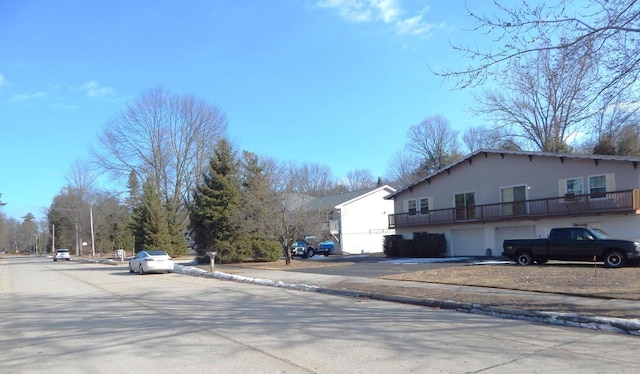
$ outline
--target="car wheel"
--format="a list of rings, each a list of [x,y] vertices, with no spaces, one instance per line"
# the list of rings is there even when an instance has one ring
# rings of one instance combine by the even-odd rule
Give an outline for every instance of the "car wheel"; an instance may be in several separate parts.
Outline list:
[[[521,252],[517,255],[516,259],[516,263],[521,266],[526,266],[530,265],[533,261],[531,254],[528,252]]]
[[[308,256],[310,257],[314,257],[315,256],[315,252],[313,248],[312,250],[311,247],[308,252]]]
[[[54,258],[53,261],[56,262],[57,262],[57,259]]]
[[[604,258],[604,263],[606,267],[616,268],[624,266],[626,262],[626,258],[622,252],[618,251],[611,251],[607,253],[606,254]]]
[[[134,271],[132,267],[131,268],[131,264],[129,264],[129,271],[130,273],[134,273]]]
[[[139,275],[143,275],[144,273],[143,267],[140,263],[138,270]]]
[[[66,261],[70,261],[70,259],[66,259]]]

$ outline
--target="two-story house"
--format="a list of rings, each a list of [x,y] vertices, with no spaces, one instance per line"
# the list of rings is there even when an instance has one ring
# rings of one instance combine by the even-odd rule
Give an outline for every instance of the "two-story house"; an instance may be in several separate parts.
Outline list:
[[[615,237],[634,239],[640,238],[640,157],[632,157],[531,152],[480,150],[387,197],[394,201],[394,213],[388,216],[389,226],[406,239],[411,239],[416,232],[444,233],[447,241],[447,256],[468,256],[501,255],[503,240],[514,238],[533,238],[546,237],[552,227],[583,225],[600,228]]]
[[[305,202],[305,209],[320,214],[327,219],[326,230],[335,244],[336,252],[344,254],[379,253],[383,251],[383,243],[384,235],[395,234],[394,230],[387,227],[387,215],[393,211],[393,201],[384,198],[397,190],[387,185],[379,187],[313,198]]]

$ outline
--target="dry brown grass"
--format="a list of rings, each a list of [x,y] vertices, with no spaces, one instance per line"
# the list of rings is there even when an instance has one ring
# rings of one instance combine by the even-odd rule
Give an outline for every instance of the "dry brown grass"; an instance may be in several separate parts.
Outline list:
[[[640,300],[640,267],[630,267],[615,269],[587,266],[580,264],[546,264],[548,265],[523,267],[512,265],[486,265],[464,266],[428,270],[411,273],[395,275],[384,277],[388,279],[486,287],[587,296],[593,297],[635,300]]]

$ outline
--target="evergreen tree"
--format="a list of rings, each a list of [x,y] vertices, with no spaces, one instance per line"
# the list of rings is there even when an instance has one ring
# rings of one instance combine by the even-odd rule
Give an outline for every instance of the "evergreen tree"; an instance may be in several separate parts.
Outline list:
[[[142,196],[139,203],[134,210],[134,219],[133,230],[135,234],[135,243],[136,251],[147,249],[159,249],[166,250],[170,255],[174,255],[174,252],[168,225],[167,209],[162,205],[161,199],[156,187],[150,178],[143,184]]]
[[[280,202],[278,195],[274,193],[269,176],[266,171],[266,161],[261,161],[257,155],[244,151],[241,165],[242,182],[241,186],[242,198],[241,210],[242,214],[240,218],[241,226],[242,244],[236,247],[241,248],[249,259],[264,261],[274,261],[281,257],[282,250],[280,245],[269,232],[270,223],[273,219],[274,211],[272,207]]]
[[[235,261],[242,256],[232,244],[238,233],[238,211],[240,207],[240,190],[237,175],[237,169],[234,151],[228,141],[223,139],[218,142],[213,156],[210,160],[208,169],[203,177],[203,182],[196,187],[193,196],[193,202],[190,212],[190,219],[197,251],[200,256],[204,255],[205,251],[213,249],[218,250],[223,261]]]

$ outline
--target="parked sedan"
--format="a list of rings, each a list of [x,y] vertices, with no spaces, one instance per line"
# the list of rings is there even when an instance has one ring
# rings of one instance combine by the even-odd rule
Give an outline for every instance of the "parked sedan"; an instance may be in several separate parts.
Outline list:
[[[141,275],[145,273],[169,273],[173,271],[174,267],[174,263],[171,257],[164,250],[145,250],[137,253],[135,257],[129,260],[129,271],[132,273],[137,271]]]
[[[69,250],[67,249],[57,249],[54,254],[53,257],[53,261],[62,260],[70,261],[70,257]]]

